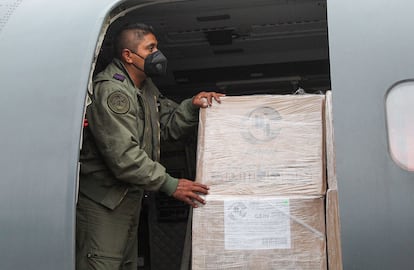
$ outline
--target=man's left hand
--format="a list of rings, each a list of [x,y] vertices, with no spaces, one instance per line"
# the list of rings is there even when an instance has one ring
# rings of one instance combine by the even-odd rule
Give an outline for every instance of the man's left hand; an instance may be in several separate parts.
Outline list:
[[[195,202],[197,201],[202,204],[205,204],[205,200],[200,197],[199,194],[208,194],[208,191],[209,187],[203,184],[197,183],[187,179],[179,179],[177,189],[172,195],[174,198],[184,202],[194,207],[198,207],[197,203]]]

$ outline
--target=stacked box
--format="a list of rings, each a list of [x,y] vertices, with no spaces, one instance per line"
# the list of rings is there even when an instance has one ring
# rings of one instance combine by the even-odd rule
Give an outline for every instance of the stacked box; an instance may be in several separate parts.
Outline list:
[[[210,108],[201,110],[200,115],[196,181],[209,185],[212,194],[234,195],[241,194],[270,195],[296,194],[301,195],[324,195],[326,190],[325,178],[324,149],[323,133],[324,135],[323,119],[324,95],[265,95],[257,96],[224,97],[221,104],[215,104]]]
[[[324,132],[324,95],[288,95],[280,96],[268,95],[256,96],[224,97],[221,104],[214,104],[210,108],[201,110],[200,117],[196,181],[210,186],[210,191],[206,198],[207,204],[194,210],[193,220],[192,269],[327,269],[324,200],[326,189],[325,179]]]
[[[340,224],[339,213],[338,190],[328,189],[326,196],[326,224],[327,246],[328,269],[333,270],[343,270],[342,259],[341,243],[340,234]]]
[[[334,137],[333,117],[332,106],[332,92],[327,90],[325,101],[325,130],[326,155],[326,159],[327,181],[327,188],[334,190],[337,190],[337,186],[336,167],[335,168],[336,161]]]
[[[326,269],[326,254],[324,200],[322,197],[303,196],[299,197],[282,197],[264,196],[210,195],[207,204],[199,208],[194,209],[193,216],[192,270],[241,269],[253,269],[257,270],[274,269],[285,269],[322,270]]]
[[[328,189],[326,195],[326,203],[327,247],[328,269],[335,270],[343,270],[340,231],[339,206],[338,201],[337,180],[335,164],[336,164],[335,157],[335,150],[333,121],[332,104],[332,92],[327,90],[326,95],[325,115],[326,131],[326,148],[327,156],[326,154],[327,163],[327,181]]]

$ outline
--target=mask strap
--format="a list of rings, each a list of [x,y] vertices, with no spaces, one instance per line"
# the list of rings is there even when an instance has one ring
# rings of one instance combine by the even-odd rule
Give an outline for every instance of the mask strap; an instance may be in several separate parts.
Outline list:
[[[130,52],[136,55],[145,61],[145,58],[144,58],[137,53],[132,50],[130,50]],[[140,70],[145,73],[144,70],[139,67],[133,63],[132,64],[133,66],[139,70]]]
[[[132,50],[130,50],[131,52],[139,57],[144,60],[146,59],[144,58],[137,53]]]

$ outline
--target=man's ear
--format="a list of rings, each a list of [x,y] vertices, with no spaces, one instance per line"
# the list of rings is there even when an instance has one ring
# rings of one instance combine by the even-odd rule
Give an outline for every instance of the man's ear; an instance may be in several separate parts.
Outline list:
[[[127,63],[131,63],[133,62],[131,56],[132,56],[132,52],[128,49],[123,49],[121,55],[123,61]]]

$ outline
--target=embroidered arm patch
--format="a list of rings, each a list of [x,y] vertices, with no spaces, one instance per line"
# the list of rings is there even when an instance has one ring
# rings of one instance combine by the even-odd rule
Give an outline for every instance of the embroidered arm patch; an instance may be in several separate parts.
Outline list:
[[[120,114],[124,114],[130,111],[130,103],[129,98],[125,94],[120,91],[116,91],[108,96],[107,103],[109,108],[115,113]]]

